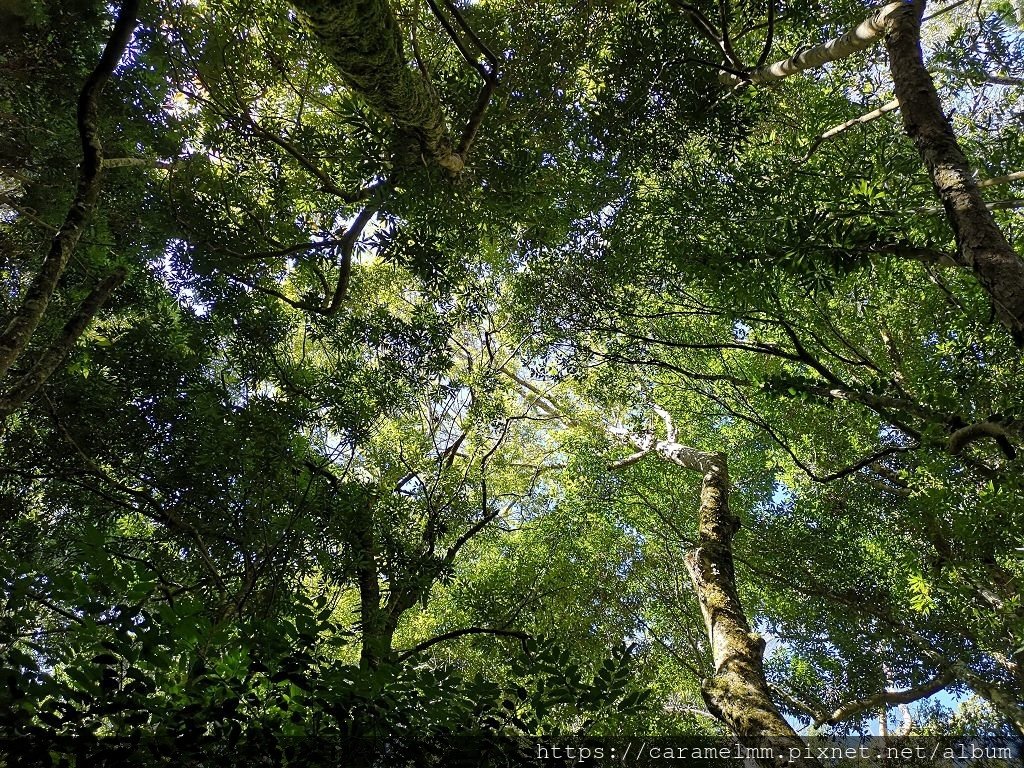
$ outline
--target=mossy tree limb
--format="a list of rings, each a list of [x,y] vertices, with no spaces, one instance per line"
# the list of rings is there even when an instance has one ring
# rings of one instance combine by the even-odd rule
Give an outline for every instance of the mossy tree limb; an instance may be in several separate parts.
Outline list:
[[[655,440],[653,434],[639,435],[620,428],[609,430],[611,435],[638,448],[638,453],[612,466],[615,470],[625,467],[652,453],[662,460],[702,474],[698,527],[697,546],[685,555],[685,565],[699,603],[711,651],[714,673],[702,682],[702,695],[710,713],[732,730],[742,745],[784,759],[788,764],[809,768],[820,768],[821,763],[803,751],[804,743],[774,703],[763,666],[764,639],[751,628],[738,593],[732,549],[733,539],[741,523],[729,508],[730,485],[727,456],[723,453],[709,453],[676,442],[671,416],[661,408],[657,410],[666,423],[667,440]],[[780,764],[773,758],[760,759],[755,752],[755,759],[766,766]]]
[[[371,108],[391,119],[399,129],[415,137],[423,153],[447,171],[456,173],[462,170],[465,161],[454,148],[449,128],[436,91],[422,73],[408,66],[402,31],[387,0],[346,0],[339,2],[324,0],[293,0],[293,4],[305,25],[319,41],[324,51],[347,85],[364,99]]]
[[[731,541],[740,525],[739,519],[729,510],[729,479],[726,456],[722,454],[705,454],[699,466],[690,467],[704,472],[701,490],[698,526],[698,546],[686,555],[685,562],[699,602],[712,654],[714,674],[702,683],[702,694],[709,711],[731,728],[744,746],[756,748],[772,747],[776,754],[802,755],[789,763],[802,766],[819,766],[817,761],[801,752],[803,743],[773,702],[763,667],[764,639],[753,631],[747,619],[737,591]]]

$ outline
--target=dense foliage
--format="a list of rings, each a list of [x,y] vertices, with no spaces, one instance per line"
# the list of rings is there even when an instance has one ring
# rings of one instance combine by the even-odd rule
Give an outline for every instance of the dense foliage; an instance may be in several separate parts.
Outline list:
[[[1011,190],[1024,181],[1024,41],[1018,9],[1006,2],[900,3],[856,51],[770,81],[765,64],[808,61],[879,10],[848,0],[597,0],[588,3],[418,0],[126,0],[5,0],[0,18],[0,765],[299,765],[508,764],[533,737],[730,734],[751,745],[767,735],[883,731],[1024,736],[1024,397],[1023,205]]]

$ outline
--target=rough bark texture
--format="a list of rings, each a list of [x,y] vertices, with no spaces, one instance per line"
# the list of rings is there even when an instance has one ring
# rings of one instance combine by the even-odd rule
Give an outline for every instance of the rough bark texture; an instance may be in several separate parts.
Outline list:
[[[118,15],[113,30],[97,64],[82,88],[77,106],[77,119],[83,154],[76,195],[62,225],[54,237],[41,267],[25,294],[21,304],[0,335],[0,381],[25,350],[33,333],[43,318],[58,281],[74,251],[99,198],[103,159],[98,127],[98,101],[104,86],[127,47],[136,23],[139,0],[125,0]]]
[[[393,120],[399,128],[415,137],[424,153],[449,172],[460,172],[464,164],[462,157],[454,151],[449,129],[436,92],[424,76],[407,65],[401,29],[387,0],[293,0],[293,4],[306,26],[317,38],[346,83],[374,109]]]
[[[842,59],[856,52],[867,48],[882,36],[889,15],[901,7],[902,3],[893,3],[883,7],[875,14],[841,37],[830,40],[818,46],[806,50],[795,56],[758,69],[751,73],[745,78],[729,73],[720,74],[719,79],[723,84],[762,83],[777,81],[811,68],[820,67],[827,63]]]
[[[654,441],[653,435],[637,435],[616,427],[608,430],[615,438],[632,443],[640,452],[616,466],[628,466],[651,452],[666,461],[703,475],[699,513],[697,547],[686,555],[685,563],[699,602],[712,654],[714,674],[702,683],[702,693],[709,712],[733,731],[742,746],[772,752],[778,759],[755,759],[760,764],[773,767],[785,763],[806,768],[822,768],[819,762],[802,751],[805,745],[773,702],[763,667],[764,640],[751,629],[737,591],[732,550],[733,538],[741,523],[729,510],[729,477],[726,455],[718,453],[708,453],[676,442],[670,418],[664,413],[669,440]]]
[[[920,25],[925,5],[924,0],[902,4],[897,11],[889,14],[885,39],[896,96],[900,104],[906,131],[916,145],[954,232],[963,264],[974,272],[982,286],[992,298],[997,316],[1010,332],[1018,345],[1024,345],[1024,263],[1007,241],[981,196],[968,163],[957,142],[951,126],[943,111],[935,86],[924,65],[920,44]]]
[[[732,729],[742,744],[748,747],[773,747],[778,755],[780,750],[801,749],[803,742],[780,713],[772,700],[763,667],[764,640],[751,630],[736,589],[732,547],[732,539],[739,527],[739,519],[732,514],[728,504],[729,482],[726,457],[720,454],[706,455],[701,468],[704,473],[699,516],[698,547],[686,555],[686,566],[698,597],[712,652],[715,674],[703,682],[703,696],[710,712]],[[794,765],[819,766],[813,758],[802,757],[789,762]]]

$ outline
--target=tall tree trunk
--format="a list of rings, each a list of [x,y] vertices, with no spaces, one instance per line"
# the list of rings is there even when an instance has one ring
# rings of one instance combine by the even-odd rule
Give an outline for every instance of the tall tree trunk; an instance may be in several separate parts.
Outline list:
[[[982,286],[991,296],[998,318],[1008,329],[1018,345],[1024,345],[1024,263],[1008,242],[984,203],[968,163],[956,140],[953,130],[944,112],[933,82],[924,65],[920,42],[920,27],[926,0],[912,0],[888,15],[885,39],[895,90],[907,133],[916,145],[954,232],[963,264],[974,272]]]
[[[700,472],[703,476],[698,522],[698,546],[685,556],[685,564],[699,602],[712,654],[714,674],[702,682],[702,695],[710,713],[734,732],[741,746],[765,751],[765,757],[751,759],[768,768],[786,764],[807,768],[822,768],[821,763],[804,751],[806,745],[775,705],[765,675],[763,664],[765,641],[751,629],[737,591],[732,550],[733,538],[740,526],[740,519],[731,513],[728,502],[730,485],[726,454],[704,452],[676,441],[676,431],[669,412],[655,408],[665,423],[667,439],[658,441],[654,434],[637,434],[625,428],[606,424],[603,431],[614,439],[632,444],[639,452],[610,465],[615,469],[627,468],[653,453],[663,460],[685,469]],[[541,409],[570,423],[580,423],[567,416],[537,387],[503,367],[502,371],[536,397]]]
[[[402,31],[387,0],[291,0],[308,29],[319,39],[325,52],[348,86],[361,96],[370,107],[393,120],[398,127],[411,135],[419,142],[421,150],[443,168],[451,172],[460,172],[464,164],[462,157],[454,150],[447,123],[436,92],[426,77],[407,65]]]
[[[757,748],[772,746],[778,755],[802,754],[803,742],[775,706],[765,676],[763,665],[764,639],[751,630],[736,589],[732,541],[741,521],[731,513],[728,505],[729,483],[726,457],[722,454],[705,454],[702,468],[704,472],[698,525],[698,547],[686,556],[685,562],[699,601],[711,648],[715,673],[702,684],[702,693],[710,712],[731,728],[744,746]],[[819,767],[818,761],[805,756],[789,761],[794,765]]]
[[[357,577],[360,599],[360,617],[362,632],[360,663],[362,668],[375,668],[390,657],[393,632],[388,626],[387,613],[382,605],[373,517],[374,499],[371,498],[362,510],[354,510],[352,543],[358,558],[357,567]]]
[[[1004,718],[1004,722],[1008,725],[1018,738],[1024,738],[1024,706],[1022,706],[1020,697],[998,685],[991,684],[986,680],[972,673],[966,673],[963,677],[972,690],[980,697],[986,700],[998,714]]]

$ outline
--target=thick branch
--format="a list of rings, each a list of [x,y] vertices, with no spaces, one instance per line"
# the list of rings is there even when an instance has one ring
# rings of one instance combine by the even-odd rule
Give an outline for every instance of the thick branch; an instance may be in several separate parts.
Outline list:
[[[424,153],[443,168],[453,173],[462,171],[464,159],[454,150],[448,126],[435,90],[422,73],[407,66],[402,32],[388,0],[355,0],[338,4],[327,0],[292,0],[300,17],[317,39],[347,85],[362,97],[371,108],[388,117],[400,128],[415,137]]]
[[[933,249],[895,243],[874,244],[867,252],[874,253],[893,256],[916,261],[933,266],[948,267],[962,267],[955,254]]]
[[[953,420],[954,416],[940,412],[924,404],[903,398],[875,394],[841,386],[830,387],[826,384],[819,384],[812,380],[794,376],[778,376],[769,381],[769,386],[784,395],[788,395],[791,389],[821,398],[857,403],[865,406],[884,416],[889,411],[893,410],[945,425]]]
[[[994,177],[978,181],[977,186],[980,188],[985,188],[1010,183],[1017,181],[1024,180],[1024,171],[1019,171],[998,177]]]
[[[1016,457],[1016,451],[1009,441],[1009,433],[1003,425],[995,421],[982,421],[961,428],[952,433],[948,440],[947,449],[951,455],[960,455],[967,446],[974,442],[987,437],[993,438],[1007,457],[1011,460]]]
[[[1024,78],[1007,76],[995,74],[986,74],[984,77],[985,82],[997,85],[1008,86],[1024,86]]]
[[[922,685],[898,691],[884,691],[844,704],[826,717],[817,721],[814,727],[819,727],[824,724],[837,724],[866,711],[876,711],[884,706],[889,706],[912,703],[933,695],[944,689],[957,678],[953,670],[947,670],[938,674]]]
[[[166,170],[174,168],[175,164],[173,161],[169,161],[148,157],[117,157],[104,159],[103,164],[104,169],[121,168],[152,168]]]
[[[743,78],[724,72],[719,75],[719,82],[729,85],[739,85],[747,82],[758,84],[777,81],[811,68],[816,68],[847,57],[858,51],[866,49],[882,37],[888,17],[896,10],[901,7],[903,3],[891,3],[844,35],[802,52],[792,57],[758,69]]]

